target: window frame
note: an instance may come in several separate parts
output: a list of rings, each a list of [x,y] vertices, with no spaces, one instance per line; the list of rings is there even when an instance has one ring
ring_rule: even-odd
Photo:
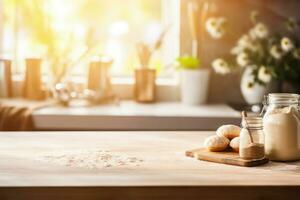
[[[176,68],[173,66],[174,58],[180,55],[180,17],[181,0],[162,0],[162,24],[165,26],[171,25],[162,47],[161,52],[163,60],[164,67],[169,67]],[[161,101],[177,101],[179,98],[178,85],[179,87],[179,77],[177,72],[173,70],[174,72],[170,75],[159,75],[156,81],[157,85],[157,99]],[[133,87],[134,80],[133,76],[123,75],[112,75],[112,82],[113,88],[117,95],[122,99],[132,99]],[[17,70],[13,76],[13,81],[15,82],[17,90],[21,91],[17,88],[21,87],[22,78],[25,74]],[[85,79],[84,75],[71,75],[74,79],[75,83],[80,84],[85,84],[84,78]],[[3,40],[3,26],[0,26],[0,36]],[[0,10],[4,9],[3,1],[0,0]],[[0,52],[3,52],[2,43],[1,41],[0,48]],[[42,78],[46,80],[48,79],[48,74]],[[0,24],[2,24],[2,16],[0,16]],[[14,55],[14,60],[17,59],[17,55]],[[168,49],[172,49],[172,51],[168,51]]]

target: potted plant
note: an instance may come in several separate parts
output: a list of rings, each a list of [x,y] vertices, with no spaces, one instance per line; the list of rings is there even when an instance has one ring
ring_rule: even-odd
[[[209,83],[209,75],[210,71],[201,67],[201,64],[199,59],[195,57],[191,56],[185,56],[177,58],[178,67],[181,71],[181,101],[185,104],[191,104],[193,105],[202,104],[206,103]]]
[[[278,34],[272,33],[266,24],[258,20],[258,12],[254,11],[251,14],[251,20],[253,25],[248,32],[241,36],[237,41],[235,45],[230,52],[232,56],[228,59],[218,58],[213,61],[212,65],[215,71],[225,74],[237,69],[241,69],[243,72],[240,85],[242,94],[246,102],[251,105],[260,104],[262,101],[265,94],[272,92],[277,92],[280,88],[278,83],[288,83],[292,85],[299,85],[300,81],[300,48],[299,43],[295,37],[297,27],[299,26],[295,20],[291,18],[287,19],[284,23],[287,28],[287,32],[283,34]]]

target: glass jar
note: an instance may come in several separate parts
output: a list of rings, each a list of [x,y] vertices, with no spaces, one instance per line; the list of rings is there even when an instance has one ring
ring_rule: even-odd
[[[242,122],[242,129],[240,133],[240,139],[239,154],[242,159],[251,160],[259,160],[265,158],[264,139],[263,125],[262,118],[260,117],[254,117],[250,116],[248,117],[243,117]]]
[[[282,93],[272,93],[265,97],[264,107],[265,113],[263,118],[263,122],[265,135],[265,146],[266,154],[270,160],[279,161],[292,161],[300,159],[300,122],[299,105],[299,101],[300,95],[296,94]]]

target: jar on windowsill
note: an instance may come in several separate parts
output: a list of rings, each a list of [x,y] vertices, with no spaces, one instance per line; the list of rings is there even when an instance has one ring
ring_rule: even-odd
[[[134,96],[136,101],[142,103],[152,103],[155,101],[156,97],[156,71],[155,69],[145,68],[135,69],[135,77],[134,92]]]

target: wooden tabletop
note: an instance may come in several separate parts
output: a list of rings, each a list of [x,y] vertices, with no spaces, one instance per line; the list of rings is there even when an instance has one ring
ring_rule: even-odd
[[[196,160],[185,156],[185,151],[191,149],[197,148],[202,146],[204,138],[214,133],[210,132],[0,132],[0,188],[41,187],[86,187],[90,186],[97,187],[193,187],[236,187],[253,186],[273,187],[282,186],[282,188],[289,187],[296,188],[299,193],[300,179],[300,162],[284,163],[279,163],[271,162],[262,166],[249,168],[219,164]],[[70,151],[87,150],[94,149],[108,151],[113,153],[137,157],[143,160],[138,166],[114,166],[107,168],[93,169],[62,166],[55,163],[46,163],[36,159],[38,155],[62,151]]]

